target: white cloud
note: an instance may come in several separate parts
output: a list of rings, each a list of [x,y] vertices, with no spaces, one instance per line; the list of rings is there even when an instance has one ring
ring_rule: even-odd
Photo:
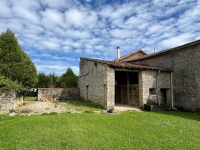
[[[64,21],[64,14],[57,10],[53,9],[50,9],[48,8],[44,11],[40,11],[41,17],[42,15],[41,24],[42,24],[44,28],[51,29],[52,29],[58,25],[63,26],[64,26],[65,22]]]
[[[94,2],[90,0],[81,1],[79,0],[57,0],[55,3],[55,0],[30,1],[18,0],[1,0],[0,19],[0,32],[5,31],[8,27],[14,32],[21,46],[30,56],[36,64],[38,70],[46,72],[55,72],[60,75],[66,71],[67,67],[73,67],[77,74],[79,70],[79,57],[88,57],[111,60],[116,58],[116,47],[121,46],[121,55],[124,55],[134,50],[141,48],[150,53],[155,47],[159,50],[175,46],[199,39],[200,13],[199,15],[200,3],[198,0],[186,0],[182,1],[176,0],[163,0],[141,1],[121,1],[117,0],[110,3],[104,0]]]
[[[136,31],[133,30],[133,31],[121,29],[112,29],[114,30],[110,30],[110,35],[114,38],[120,38],[124,39],[125,38],[129,38],[133,37]]]
[[[66,22],[75,27],[82,27],[84,24],[84,18],[85,20],[84,12],[82,12],[77,9],[71,9],[65,12],[66,18]]]
[[[167,39],[162,41],[160,44],[165,47],[167,48],[174,47],[180,45],[182,45],[186,43],[190,42],[193,37],[194,36],[190,33],[187,33],[183,34],[173,37]]]
[[[0,17],[4,18],[11,17],[12,17],[13,14],[10,7],[9,1],[5,0],[1,0],[1,6],[0,13]]]
[[[44,41],[39,41],[39,43],[43,49],[52,50],[59,50],[60,48],[60,47],[59,43],[46,40]]]
[[[76,8],[72,8],[74,9],[70,9],[65,12],[66,17],[65,18],[66,22],[73,27],[78,28],[76,27],[84,28],[82,27],[86,28],[90,28],[95,26],[98,18],[96,12],[89,10],[85,8],[84,10],[80,10]]]
[[[86,39],[91,37],[90,32],[88,31],[82,31],[71,29],[70,29],[66,31],[66,37],[76,39]]]

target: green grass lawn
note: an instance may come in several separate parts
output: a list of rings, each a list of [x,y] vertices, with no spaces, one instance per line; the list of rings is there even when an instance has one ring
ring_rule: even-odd
[[[66,113],[54,115],[32,116],[27,117],[19,116],[11,117],[4,115],[0,115],[0,150],[8,149],[15,150],[13,149],[28,150],[34,149],[41,150],[64,150],[68,149],[89,150],[98,149],[107,150],[105,149],[120,150],[122,149],[127,150],[139,149],[146,150],[172,150],[170,149],[179,150],[194,150],[200,148],[200,115],[181,112],[165,112],[162,111],[158,112],[129,112],[118,114],[102,114],[86,113],[74,114]]]
[[[37,99],[37,97],[26,97],[25,96],[24,101],[36,101]]]

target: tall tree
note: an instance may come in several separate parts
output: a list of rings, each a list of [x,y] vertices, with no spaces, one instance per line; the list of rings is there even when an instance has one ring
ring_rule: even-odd
[[[29,88],[34,86],[37,82],[37,73],[35,65],[33,63],[27,54],[23,51],[18,43],[18,41],[15,36],[15,35],[11,30],[7,29],[7,31],[2,33],[1,32],[0,39],[0,75],[1,73],[4,77],[8,78],[13,81],[17,81],[21,83],[24,87]]]
[[[47,75],[43,72],[39,72],[37,76],[38,76],[38,82],[35,87],[40,88],[53,88],[60,87],[59,78],[60,77],[56,76],[54,72],[49,74],[50,75]]]
[[[50,82],[50,78],[43,72],[39,72],[37,76],[38,78],[38,82],[35,87],[40,88],[48,88],[48,86]]]
[[[71,68],[68,68],[66,72],[67,73],[65,73],[60,77],[60,81],[61,87],[68,87],[68,88],[72,87],[76,87],[77,86],[78,78],[74,73]]]

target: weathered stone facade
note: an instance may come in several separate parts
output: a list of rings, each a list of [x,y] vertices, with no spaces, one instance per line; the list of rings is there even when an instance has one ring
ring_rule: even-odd
[[[122,60],[125,61],[137,58],[145,55],[145,54],[141,52],[138,52],[133,55],[131,55],[127,57],[124,59]]]
[[[160,101],[160,104],[163,104],[166,99],[165,105],[166,104],[170,105],[171,104],[170,91],[170,72],[165,72],[153,71],[148,70],[146,71],[141,71],[139,74],[139,98],[140,106],[142,106],[147,103],[148,100],[152,100],[155,102]],[[150,90],[155,90],[155,93],[150,93]],[[166,95],[166,97],[163,96]],[[158,97],[157,95],[158,92]]]
[[[0,99],[0,111],[9,112],[9,110],[14,110],[16,106],[16,95],[15,91],[11,90],[8,90],[4,92],[2,94],[1,92]]]
[[[100,104],[106,109],[110,109],[114,108],[114,90],[115,82],[114,69],[110,68],[108,65],[100,63],[98,63],[86,60],[81,60],[80,65],[80,75],[79,80],[80,96],[84,98]]]
[[[116,74],[115,68],[109,67],[109,65],[88,60],[82,59],[80,63],[80,74],[79,81],[80,95],[84,98],[98,103],[102,105],[107,110],[115,108],[115,101],[119,103],[138,106],[138,105],[142,107],[149,99],[157,101],[157,95],[149,95],[149,89],[154,88],[154,89],[158,88],[158,95],[160,103],[162,103],[165,101],[166,104],[170,104],[170,72],[163,72],[151,70],[140,70],[138,74],[139,78],[138,84],[122,85],[115,85],[115,72]],[[127,78],[133,78],[131,75]],[[127,86],[130,89],[127,92]],[[121,87],[118,90],[117,87]],[[115,93],[117,92],[123,92],[121,93]]]
[[[195,44],[191,44],[178,47],[155,56],[154,56],[139,60],[131,62],[135,64],[146,65],[167,68],[172,68],[173,72],[173,77],[174,99],[174,105],[177,107],[182,107],[192,109],[194,110],[200,108],[200,72],[200,43],[193,43]]]
[[[111,81],[112,83],[114,79],[110,76],[108,79],[106,75],[108,68],[112,70],[112,74],[114,77],[117,69],[122,71],[131,72],[138,72],[138,82],[135,86],[138,84],[139,92],[139,105],[142,106],[149,100],[157,100],[159,104],[170,104],[172,108],[174,107],[181,108],[185,108],[191,110],[200,110],[200,64],[200,39],[183,45],[166,50],[161,51],[148,55],[142,52],[142,50],[133,52],[122,57],[112,61],[108,61],[93,59],[85,59],[81,62],[85,61],[84,67],[80,67],[81,75],[87,74],[89,71],[88,77],[81,79],[80,88],[81,90],[92,85],[89,91],[83,90],[91,99],[95,99],[96,93],[91,96],[91,92],[94,92],[93,89],[98,89],[102,93],[97,98],[100,104],[106,106],[106,102],[101,100],[104,98],[105,99],[102,95],[106,91],[101,88],[96,88],[102,84],[106,85],[106,90],[108,87],[106,84]],[[123,91],[123,87],[121,88],[122,93],[127,92],[126,98],[129,105],[130,96],[135,97],[134,92],[130,93],[129,79],[127,77],[127,83],[123,82],[120,86],[124,86],[127,90]],[[95,73],[94,65],[96,61],[98,65],[103,67]],[[123,98],[119,97],[120,95],[117,94],[116,102],[123,102]],[[115,92],[120,92],[118,89],[114,90],[112,86],[110,89],[114,91],[111,94],[116,96]],[[132,97],[131,102],[138,104]],[[96,78],[96,74],[101,74],[101,77]],[[141,56],[139,55],[141,51]]]
[[[46,100],[51,101],[53,97],[54,94],[56,98],[56,99],[62,101],[69,99],[75,99],[79,97],[79,92],[78,88],[38,88],[38,92],[37,99],[39,101]]]

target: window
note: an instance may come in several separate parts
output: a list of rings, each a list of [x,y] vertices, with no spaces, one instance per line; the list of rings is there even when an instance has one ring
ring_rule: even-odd
[[[150,88],[149,90],[149,94],[152,95],[156,95],[156,89],[154,88]]]

